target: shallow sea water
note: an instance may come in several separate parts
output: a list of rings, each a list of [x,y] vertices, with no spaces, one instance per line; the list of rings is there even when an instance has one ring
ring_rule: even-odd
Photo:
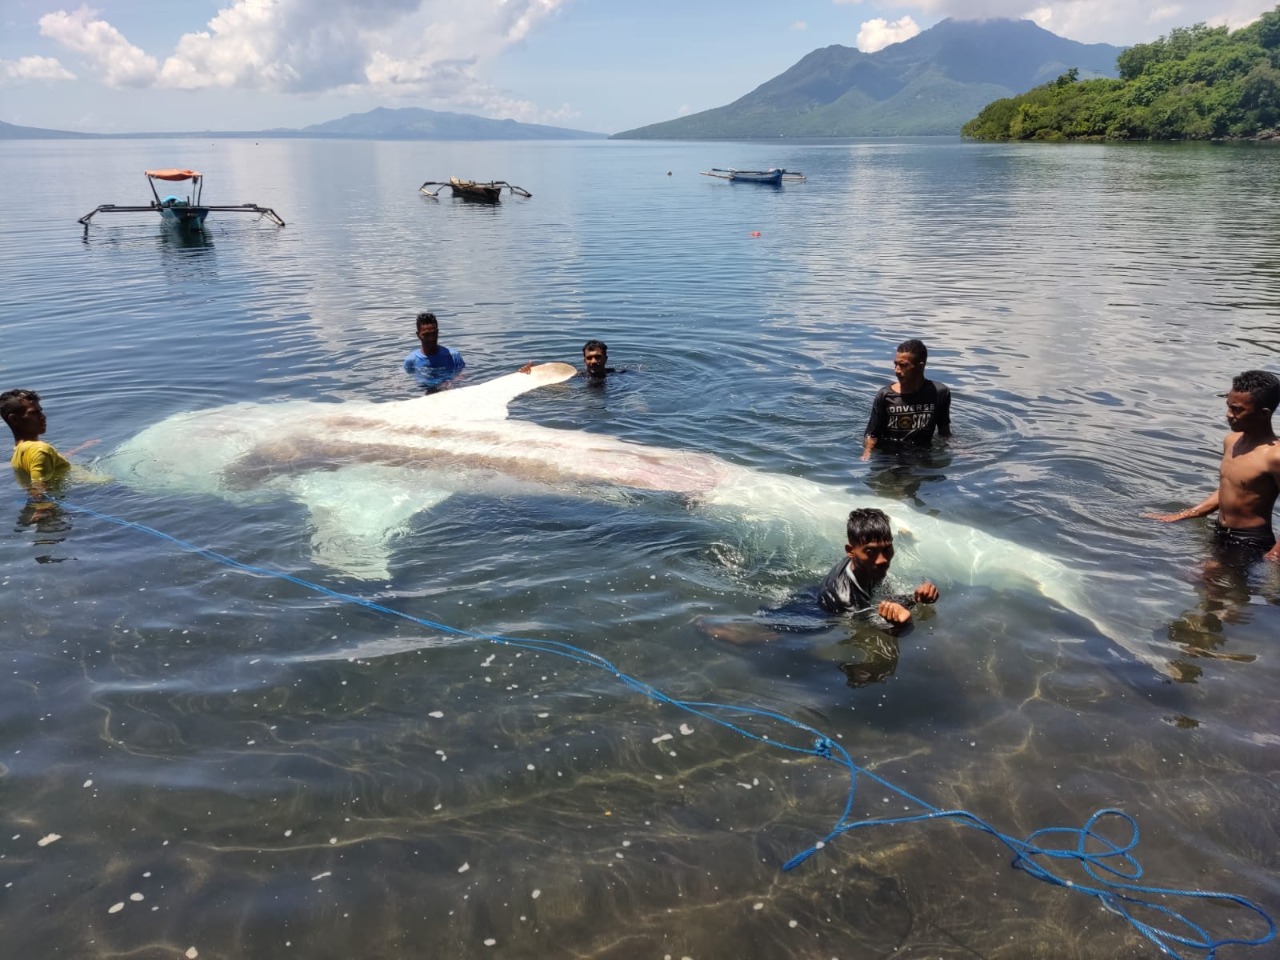
[[[713,455],[760,472],[892,499],[1058,558],[1082,574],[1107,630],[1029,589],[950,578],[898,559],[901,581],[936,576],[944,597],[896,645],[865,625],[743,648],[704,637],[696,617],[747,617],[818,580],[844,541],[783,502],[767,530],[720,522],[675,496],[524,484],[461,493],[415,518],[394,545],[387,580],[357,581],[312,562],[308,514],[288,499],[231,500],[198,493],[158,495],[116,483],[72,486],[62,514],[34,525],[12,485],[0,577],[0,941],[12,957],[354,957],[1147,958],[1159,951],[1093,898],[1030,880],[993,837],[947,822],[854,830],[787,873],[780,865],[830,831],[845,805],[849,779],[838,765],[757,741],[641,695],[590,665],[403,621],[80,512],[79,506],[460,631],[573,643],[673,697],[777,711],[823,732],[874,773],[941,808],[965,808],[1016,837],[1116,806],[1138,819],[1145,881],[1161,887],[1231,891],[1280,913],[1279,707],[1280,570],[1210,568],[1206,527],[1155,524],[1140,515],[1198,501],[1214,480],[1228,379],[1246,367],[1280,368],[1280,152],[1265,146],[982,146],[943,139],[829,144],[497,143],[470,144],[231,141],[8,142],[0,148],[1,382],[41,391],[56,446],[100,438],[86,462],[168,415],[236,402],[394,400],[413,395],[400,369],[418,309],[434,309],[476,384],[532,360],[578,360],[582,341],[600,336],[625,374],[598,391],[573,381],[516,399],[511,418]],[[953,388],[956,438],[925,457],[857,459],[868,405],[906,336],[928,341],[930,374]],[[289,226],[213,213],[204,241],[178,239],[144,214],[74,223],[97,204],[146,202],[143,168],[200,168],[209,202],[271,205]],[[418,184],[451,176],[506,179],[534,193],[491,208],[417,195]],[[699,169],[771,165],[805,171],[807,183],[762,189],[698,176]],[[1242,911],[1173,903],[1224,937],[1263,933]],[[854,819],[909,813],[902,796],[862,779]],[[767,721],[743,720],[751,731],[807,747],[807,737]],[[853,686],[842,664],[868,664],[884,679]],[[1219,957],[1267,956],[1272,946],[1224,949]]]

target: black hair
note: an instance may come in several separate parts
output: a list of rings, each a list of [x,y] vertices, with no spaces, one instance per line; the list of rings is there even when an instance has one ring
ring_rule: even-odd
[[[604,342],[597,339],[590,339],[583,346],[582,351],[584,355],[588,350],[595,349],[601,350],[607,355],[608,350],[607,346]]]
[[[917,339],[909,339],[899,344],[896,350],[896,352],[909,354],[922,365],[927,363],[928,353],[927,348],[923,342]]]
[[[888,516],[882,510],[875,508],[858,508],[850,512],[847,523],[847,542],[851,547],[873,542],[892,542],[893,537]]]
[[[1232,381],[1232,390],[1236,392],[1244,392],[1249,394],[1256,408],[1264,408],[1274,412],[1280,404],[1280,379],[1268,372],[1259,370],[1248,370],[1234,377]]]
[[[34,391],[22,389],[13,389],[0,394],[0,418],[9,425],[11,417],[20,412],[26,402],[31,401],[40,403],[40,396]]]
[[[434,313],[430,312],[420,312],[415,319],[415,329],[426,324],[436,325],[438,328],[438,321]]]

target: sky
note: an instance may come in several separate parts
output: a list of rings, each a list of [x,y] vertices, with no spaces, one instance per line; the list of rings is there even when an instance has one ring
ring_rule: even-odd
[[[26,126],[109,133],[173,130],[251,130],[304,126],[376,108],[412,106],[612,133],[729,103],[782,72],[812,50],[836,43],[870,52],[909,38],[945,18],[1026,18],[1063,37],[1121,46],[1152,41],[1174,28],[1201,22],[1239,28],[1276,6],[1276,0],[966,0],[612,0],[98,0],[92,7],[55,0],[0,0],[0,120]]]

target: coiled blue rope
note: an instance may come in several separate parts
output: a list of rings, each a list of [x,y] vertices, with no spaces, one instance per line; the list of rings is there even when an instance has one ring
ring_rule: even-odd
[[[748,739],[763,742],[783,750],[828,760],[848,770],[849,787],[844,809],[827,835],[783,864],[782,870],[791,871],[841,835],[855,829],[949,819],[991,835],[1013,852],[1012,866],[1042,881],[1087,894],[1123,918],[1167,956],[1182,960],[1190,958],[1180,948],[1196,951],[1213,960],[1221,947],[1229,945],[1262,946],[1276,939],[1276,924],[1268,913],[1252,901],[1231,893],[1159,887],[1135,883],[1144,873],[1133,853],[1140,839],[1137,823],[1130,815],[1110,807],[1096,811],[1081,828],[1055,827],[1036,830],[1023,840],[1004,833],[966,810],[943,810],[857,765],[844,747],[807,724],[772,710],[727,704],[676,699],[622,671],[601,655],[562,642],[476,633],[420,617],[283,572],[245,563],[142,524],[62,500],[62,508],[152,536],[236,570],[293,583],[309,591],[443,633],[554,655],[605,671],[635,692],[720,725]],[[1267,925],[1267,933],[1254,938],[1215,937],[1204,927],[1152,898],[1183,898],[1245,908]],[[851,820],[860,775],[866,777],[925,811],[900,817]],[[772,720],[808,735],[813,746],[797,746],[747,729],[740,720],[752,718]],[[1049,868],[1053,861],[1074,862],[1094,883],[1080,883],[1064,878]],[[1117,843],[1097,831],[1103,821],[1118,822],[1128,828],[1128,840]],[[1072,838],[1075,843],[1057,847],[1041,845],[1038,840],[1051,837]],[[1171,925],[1171,930],[1136,916],[1134,910],[1148,912]]]

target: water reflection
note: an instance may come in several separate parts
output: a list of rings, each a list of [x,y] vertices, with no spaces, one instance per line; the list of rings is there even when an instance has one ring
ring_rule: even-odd
[[[1272,605],[1280,605],[1280,593],[1276,565],[1244,553],[1239,548],[1225,551],[1215,547],[1199,568],[1197,590],[1199,597],[1196,607],[1184,612],[1167,626],[1167,638],[1182,651],[1183,656],[1169,662],[1169,675],[1178,681],[1194,683],[1204,675],[1204,666],[1196,661],[1210,660],[1252,663],[1257,660],[1256,654],[1221,649],[1231,640],[1231,628],[1251,624],[1255,618],[1252,603],[1255,596]]]

